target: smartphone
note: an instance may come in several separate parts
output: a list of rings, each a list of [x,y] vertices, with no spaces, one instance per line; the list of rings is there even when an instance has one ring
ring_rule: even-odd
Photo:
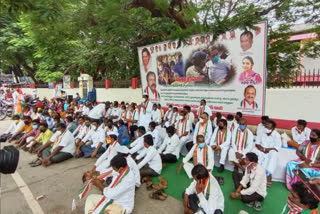
[[[293,172],[296,176],[300,178],[301,181],[304,185],[315,198],[319,201],[320,201],[320,193],[315,185],[309,183],[309,181],[310,179],[305,175],[301,169],[297,169],[299,170],[293,170]]]

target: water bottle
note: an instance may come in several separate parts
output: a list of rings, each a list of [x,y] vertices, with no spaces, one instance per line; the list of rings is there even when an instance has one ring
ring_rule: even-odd
[[[76,209],[76,203],[75,199],[73,199],[72,204],[72,211],[75,211]]]

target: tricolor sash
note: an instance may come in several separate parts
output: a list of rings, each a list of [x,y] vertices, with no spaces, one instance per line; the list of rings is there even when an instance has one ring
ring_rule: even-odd
[[[112,203],[112,201],[111,199],[107,199],[105,195],[96,206],[93,210],[93,213],[91,214],[103,214],[106,207]],[[123,178],[127,176],[130,170],[128,166],[128,164],[122,171],[120,174],[111,185],[110,189],[111,188],[113,188],[119,184],[123,179]]]
[[[310,141],[306,147],[304,151],[304,153],[305,157],[309,159],[313,163],[317,162],[315,161],[318,160],[319,160],[320,154],[320,143],[319,141],[315,149],[313,151],[311,148],[312,144]]]
[[[208,164],[208,153],[207,149],[208,149],[206,145],[205,146],[203,149],[204,150],[203,153],[204,153],[203,158],[203,164],[206,168]],[[194,153],[193,159],[194,161],[194,165],[197,165],[198,163],[198,153],[197,151],[198,147],[198,143],[195,148]]]
[[[132,122],[130,121],[134,120],[135,114],[136,114],[136,110],[134,110],[133,114],[132,112],[128,113],[130,114],[129,118],[130,122],[128,122],[128,128],[130,131],[130,127],[132,124]]]
[[[93,182],[93,179],[90,179],[88,183],[81,188],[79,192],[79,199],[80,199],[84,198],[87,193],[90,189]],[[105,178],[109,176],[112,172],[112,170],[109,171],[97,177],[98,180],[105,180]]]
[[[209,199],[210,193],[211,184],[210,181],[210,175],[205,182],[205,186],[204,184],[202,192],[207,200]]]
[[[217,133],[216,138],[217,146],[219,146],[225,142],[227,135],[227,130],[224,134],[223,132],[219,130]]]
[[[204,129],[202,124],[201,126],[201,123],[199,123],[198,136],[199,134],[199,132],[202,127],[202,130],[200,134],[201,136],[202,134],[205,138],[207,132],[208,122],[206,122],[205,127]]]
[[[185,122],[187,122],[187,118],[185,118],[182,124],[181,137],[184,133],[186,128],[187,123]],[[178,125],[179,129],[180,129],[180,125],[181,121],[180,119]]]
[[[249,131],[245,130],[244,135],[242,138],[242,140],[240,143],[241,138],[240,140],[241,136],[240,138],[241,131],[239,130],[238,130],[236,136],[235,142],[237,147],[237,151],[243,151],[247,144],[248,132]]]

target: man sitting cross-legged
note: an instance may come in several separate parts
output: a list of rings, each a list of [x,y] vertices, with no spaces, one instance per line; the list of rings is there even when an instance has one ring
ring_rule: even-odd
[[[246,119],[242,118],[239,121],[239,125],[238,129],[233,132],[232,136],[232,140],[231,147],[228,154],[229,158],[229,162],[233,163],[235,167],[234,170],[237,171],[239,167],[244,173],[244,168],[240,163],[240,161],[244,158],[246,153],[250,152],[252,150],[253,142],[253,136],[252,132],[248,129],[247,128],[247,123]]]
[[[42,145],[37,154],[38,154],[38,159],[32,163],[31,162],[31,166],[37,166],[42,164],[42,165],[46,167],[52,164],[53,163],[58,163],[66,160],[73,157],[73,156],[75,152],[75,147],[74,138],[72,134],[69,130],[66,129],[66,125],[62,123],[58,123],[56,127],[56,131],[50,139],[45,145]],[[41,159],[42,156],[42,161]]]
[[[174,127],[170,126],[171,127],[166,128],[167,135],[164,140],[163,144],[161,146],[158,150],[158,151],[160,154],[162,161],[163,165],[165,163],[176,163],[179,158],[179,154],[180,150],[179,145],[179,138],[175,133]]]
[[[186,156],[184,157],[182,162],[178,167],[177,172],[180,173],[182,166],[183,166],[189,178],[192,178],[191,170],[195,165],[200,164],[204,165],[209,171],[212,171],[214,166],[214,154],[211,148],[212,147],[207,146],[204,139],[203,135],[198,135],[197,137],[197,141]],[[194,164],[193,164],[189,162],[192,157],[193,159]]]
[[[127,161],[122,155],[116,155],[111,161],[111,166],[113,170],[112,175],[113,173],[112,181],[108,187],[104,187],[100,180],[96,179],[92,182],[102,191],[103,195],[95,194],[89,195],[86,200],[85,207],[85,214],[89,214],[108,213],[131,213],[134,207],[135,189],[135,182],[131,182],[135,180],[135,176],[128,166]]]
[[[41,146],[42,145],[44,145],[49,141],[53,134],[51,130],[49,129],[48,128],[48,124],[46,123],[40,123],[39,130],[40,130],[40,134],[34,141],[30,142],[29,152],[32,153],[34,152],[37,153]]]
[[[255,153],[249,152],[244,160],[245,164],[247,165],[244,176],[241,179],[241,174],[233,172],[233,180],[237,191],[230,194],[230,198],[235,199],[240,199],[249,206],[254,208],[257,212],[262,210],[261,201],[263,201],[267,194],[266,183],[266,176],[264,168],[258,164],[258,157]]]
[[[89,132],[82,140],[78,145],[76,153],[77,157],[81,157],[82,155],[86,158],[90,157],[95,158],[98,153],[102,153],[105,151],[106,145],[105,141],[106,137],[105,136],[105,132],[101,129],[99,129],[99,121],[95,120],[94,120],[91,125],[92,125],[92,129]],[[90,140],[92,144],[88,145],[87,144]]]
[[[218,170],[219,172],[223,172],[224,170],[224,166],[226,158],[227,155],[230,147],[231,139],[231,133],[227,126],[227,121],[224,119],[222,119],[217,122],[218,127],[215,129],[210,141],[210,145],[216,155],[220,156],[220,162],[219,160],[220,166]]]
[[[200,214],[222,214],[224,210],[224,197],[219,185],[215,178],[208,171],[202,164],[198,164],[192,169],[191,173],[194,180],[193,181],[183,194],[183,198],[184,214],[191,214],[195,213]]]

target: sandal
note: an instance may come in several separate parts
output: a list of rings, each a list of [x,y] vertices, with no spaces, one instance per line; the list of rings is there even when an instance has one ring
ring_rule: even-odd
[[[168,197],[168,193],[167,195],[163,189],[161,190],[159,190],[159,194],[160,194],[165,197],[167,198]]]
[[[218,185],[223,185],[224,183],[224,178],[219,176],[214,176],[218,182],[220,184]]]
[[[271,187],[272,186],[272,182],[270,181],[267,182],[267,187]]]
[[[29,163],[29,165],[34,164],[40,159],[38,158],[34,160]]]
[[[152,179],[151,181],[147,181],[146,184],[147,190],[151,190],[153,185]]]
[[[162,195],[161,194],[159,191],[155,191],[151,193],[150,192],[149,197],[152,199],[164,201],[164,200],[167,198]]]
[[[254,209],[259,212],[262,211],[262,205],[260,201],[255,201],[254,205]]]
[[[151,180],[151,177],[149,176],[144,176],[146,177],[142,177],[141,182],[142,183],[144,183]]]

